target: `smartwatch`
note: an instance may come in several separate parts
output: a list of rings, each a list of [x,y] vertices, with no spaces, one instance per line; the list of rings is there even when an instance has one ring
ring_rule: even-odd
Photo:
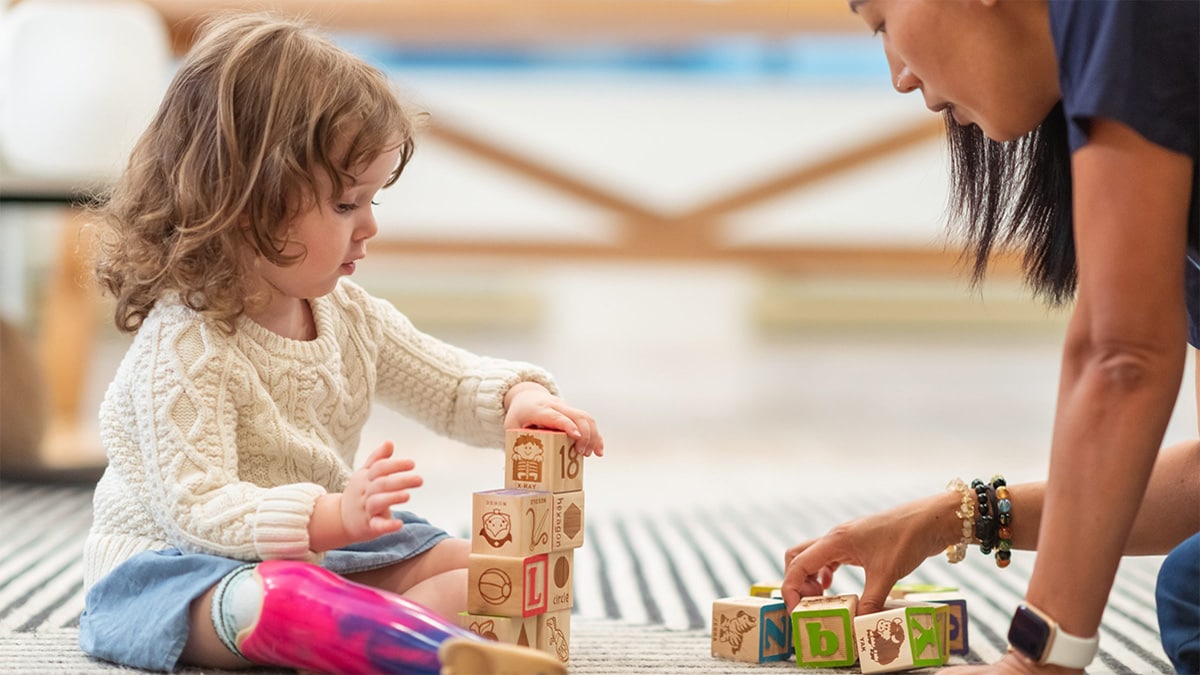
[[[1099,637],[1082,638],[1063,631],[1053,619],[1026,602],[1019,606],[1013,616],[1008,635],[1008,641],[1011,650],[1021,653],[1036,663],[1055,665],[1076,669],[1082,669],[1089,665],[1098,651]]]

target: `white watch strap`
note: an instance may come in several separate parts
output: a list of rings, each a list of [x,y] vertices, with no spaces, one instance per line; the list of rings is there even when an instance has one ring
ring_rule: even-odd
[[[1044,612],[1026,603],[1028,607],[1044,618],[1052,627],[1050,642],[1045,651],[1040,663],[1057,665],[1070,668],[1085,669],[1093,660],[1098,651],[1099,643],[1099,638],[1098,634],[1088,638],[1079,637],[1066,632],[1050,617]]]

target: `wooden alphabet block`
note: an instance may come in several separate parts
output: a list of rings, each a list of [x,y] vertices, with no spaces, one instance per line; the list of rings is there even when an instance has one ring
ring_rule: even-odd
[[[460,612],[457,616],[457,624],[461,627],[487,639],[510,644],[529,647],[537,647],[537,631],[538,621],[536,617],[509,617],[477,615],[466,612]]]
[[[969,643],[969,624],[966,599],[960,592],[932,592],[930,593],[913,593],[906,595],[904,599],[919,602],[929,602],[943,604],[948,606],[947,647],[948,654],[959,655],[966,655],[970,652]]]
[[[547,610],[549,599],[548,586],[548,554],[540,554],[523,558],[470,554],[468,562],[468,612],[472,614],[518,617],[527,617],[543,613]]]
[[[859,599],[857,595],[848,594],[835,596],[816,596],[803,598],[793,609],[791,617],[793,640],[797,666],[812,668],[836,667],[853,665],[859,659],[855,643],[855,626],[854,621]]]
[[[570,651],[570,622],[571,614],[570,610],[561,610],[553,612],[547,612],[537,617],[538,625],[538,648],[555,656],[563,663],[568,662]]]
[[[553,521],[551,551],[560,551],[582,547],[584,540],[584,494],[583,490],[552,493],[552,517]]]
[[[549,598],[547,612],[555,612],[573,607],[573,550],[551,552],[548,557]]]
[[[473,498],[471,553],[514,557],[525,557],[551,551],[551,493],[514,489],[499,489],[475,492]]]
[[[711,653],[716,657],[751,663],[759,663],[785,660],[790,656],[792,645],[792,635],[785,605],[782,600],[749,596],[718,599],[713,604],[712,612]]]
[[[902,599],[910,594],[921,593],[932,593],[955,592],[959,591],[958,587],[933,584],[911,583],[896,583],[889,592],[888,597],[895,599]]]
[[[752,584],[750,588],[750,595],[753,597],[776,598],[780,598],[782,581],[772,581],[770,582],[760,582]]]
[[[538,429],[508,429],[506,433],[506,446],[505,487],[510,488],[556,492],[582,491],[584,458],[576,452],[573,441],[563,432]]]
[[[948,609],[946,605],[912,602],[905,600],[889,600],[884,611],[854,618],[855,632],[860,666],[863,673],[889,672],[917,668],[942,666],[946,660],[945,649]]]

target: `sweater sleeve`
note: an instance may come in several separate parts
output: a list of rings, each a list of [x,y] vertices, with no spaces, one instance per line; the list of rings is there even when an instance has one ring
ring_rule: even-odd
[[[437,433],[471,445],[497,447],[503,444],[505,410],[504,397],[513,385],[527,381],[540,383],[557,396],[558,388],[550,374],[532,364],[477,355],[439,340],[416,329],[406,316],[388,302],[371,296],[353,284],[343,283],[349,301],[363,307],[364,317],[376,344],[375,364],[377,372],[376,395],[379,402],[419,421]]]
[[[174,318],[142,327],[146,339],[129,374],[131,380],[126,387],[133,419],[126,425],[108,425],[111,464],[133,485],[141,488],[140,497],[172,545],[185,552],[199,552],[246,560],[280,558],[315,561],[321,556],[309,550],[307,526],[317,499],[327,490],[311,482],[264,487],[239,479],[237,436],[239,387],[248,387],[244,375],[238,375],[228,340],[197,320],[190,320],[182,307]]]

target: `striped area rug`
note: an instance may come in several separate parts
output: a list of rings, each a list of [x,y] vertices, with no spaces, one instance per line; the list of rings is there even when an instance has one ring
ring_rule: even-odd
[[[752,582],[778,579],[782,573],[782,552],[789,545],[846,518],[895,504],[902,494],[870,497],[776,502],[745,500],[720,507],[661,509],[653,513],[609,515],[589,512],[585,546],[576,553],[574,640],[571,671],[575,673],[720,673],[767,668],[792,668],[787,663],[751,667],[710,658],[708,628],[713,599],[746,593]],[[80,551],[91,517],[91,488],[0,482],[0,670],[11,672],[109,672],[115,668],[87,659],[77,648],[78,617],[83,605]],[[959,586],[968,599],[971,654],[955,662],[980,663],[995,661],[1004,653],[1008,618],[1021,596],[1032,567],[1032,554],[1018,552],[1011,567],[1001,570],[977,553],[956,567],[931,559],[908,581]],[[1168,673],[1171,668],[1159,645],[1152,588],[1161,557],[1142,557],[1123,561],[1101,628],[1101,652],[1089,673]],[[831,592],[852,593],[862,590],[861,570],[841,569]]]

